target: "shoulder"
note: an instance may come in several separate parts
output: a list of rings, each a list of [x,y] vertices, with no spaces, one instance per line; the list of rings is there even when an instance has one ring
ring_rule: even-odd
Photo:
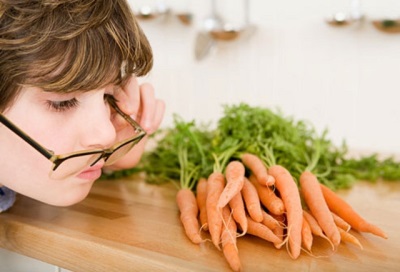
[[[0,187],[0,213],[7,210],[8,209],[14,204],[16,196],[16,193],[10,189],[4,186]]]

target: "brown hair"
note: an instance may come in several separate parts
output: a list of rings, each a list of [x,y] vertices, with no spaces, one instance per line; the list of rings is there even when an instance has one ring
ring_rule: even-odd
[[[0,112],[4,111],[16,97],[21,87],[25,85],[31,85],[39,87],[46,91],[66,92],[91,90],[102,87],[110,83],[121,84],[127,75],[132,74],[143,76],[151,70],[153,63],[152,51],[148,41],[134,17],[126,0],[0,0]]]

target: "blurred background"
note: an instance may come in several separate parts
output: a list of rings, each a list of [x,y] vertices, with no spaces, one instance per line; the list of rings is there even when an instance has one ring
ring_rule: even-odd
[[[186,120],[196,120],[200,122],[216,122],[222,115],[222,106],[244,102],[251,105],[279,109],[286,115],[298,120],[307,120],[319,130],[329,129],[329,138],[338,144],[345,140],[351,149],[369,152],[379,152],[387,154],[400,154],[400,75],[400,34],[398,22],[400,18],[400,0],[307,0],[301,1],[283,0],[130,0],[129,1],[153,47],[155,58],[154,68],[150,74],[141,80],[150,82],[155,86],[158,96],[166,101],[167,109],[163,127],[172,125],[174,112],[180,115]],[[0,271],[62,271],[56,267],[0,249]]]
[[[383,152],[387,153],[400,152],[399,104],[400,96],[400,37],[399,26],[392,27],[400,18],[400,0],[330,0],[326,1],[310,0],[303,1],[241,0],[131,0],[131,4],[136,14],[142,14],[140,22],[153,46],[155,61],[154,70],[143,80],[152,82],[159,96],[166,101],[167,111],[163,126],[169,126],[172,122],[172,114],[177,113],[188,120],[215,121],[222,115],[222,105],[245,102],[251,105],[282,109],[284,114],[309,121],[320,131],[328,127],[330,139],[339,144],[345,139],[351,149]],[[238,36],[228,41],[214,40],[206,55],[199,59],[195,57],[195,50],[200,44],[198,36],[207,30],[213,13],[219,17],[221,28],[240,29]],[[191,14],[190,25],[180,19],[182,14]],[[338,25],[333,25],[331,16],[335,18]],[[347,23],[340,20],[344,16]]]

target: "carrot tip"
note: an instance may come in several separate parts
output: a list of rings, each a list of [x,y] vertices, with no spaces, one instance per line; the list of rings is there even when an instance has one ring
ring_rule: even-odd
[[[203,231],[208,231],[208,223],[205,223],[201,226],[200,231],[205,230]]]
[[[268,176],[268,177],[266,181],[266,186],[273,186],[275,183],[275,178],[273,176],[269,175]]]
[[[388,239],[388,236],[384,233],[383,233],[379,236],[385,239]]]
[[[196,244],[199,244],[203,242],[203,239],[201,237],[198,237],[191,239],[192,242]]]

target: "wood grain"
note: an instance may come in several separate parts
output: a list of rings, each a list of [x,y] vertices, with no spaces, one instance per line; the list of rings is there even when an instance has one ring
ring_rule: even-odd
[[[97,181],[87,199],[69,208],[48,206],[26,197],[19,196],[15,206],[8,212],[0,214],[0,247],[74,271],[229,271],[229,267],[222,254],[210,242],[199,246],[191,243],[186,237],[179,220],[179,215],[175,202],[176,189],[172,186],[146,184],[140,176],[133,179]],[[313,251],[319,258],[310,256],[303,252],[298,260],[292,260],[284,249],[278,250],[271,244],[258,238],[247,235],[238,239],[238,249],[244,271],[396,271],[400,271],[400,221],[400,182],[378,182],[374,184],[360,182],[350,190],[344,190],[339,193],[363,216],[383,229],[390,236],[387,240],[368,234],[353,233],[364,246],[364,251],[350,244],[341,244],[336,253],[331,252],[328,243],[316,238]]]

